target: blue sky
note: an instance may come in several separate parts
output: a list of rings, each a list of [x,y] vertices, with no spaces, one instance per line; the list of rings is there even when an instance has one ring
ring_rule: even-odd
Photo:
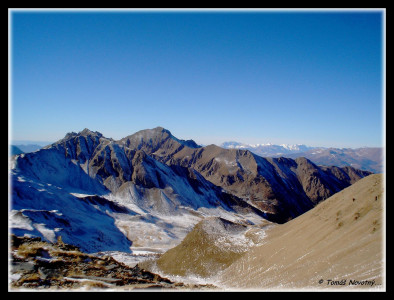
[[[10,132],[14,140],[56,141],[71,131],[79,132],[85,128],[101,132],[104,136],[119,139],[140,130],[160,126],[167,128],[180,139],[192,139],[201,144],[217,143],[232,140],[249,143],[298,143],[313,146],[353,147],[382,146],[384,120],[383,11],[255,11],[125,11],[30,11],[14,10],[11,14],[10,31],[10,77],[11,81],[10,116]]]

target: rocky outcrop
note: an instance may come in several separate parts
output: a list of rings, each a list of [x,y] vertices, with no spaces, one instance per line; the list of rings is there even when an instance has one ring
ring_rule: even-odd
[[[145,289],[214,289],[213,285],[190,285],[171,281],[168,279],[140,268],[138,265],[134,267],[129,267],[108,256],[100,257],[81,252],[79,248],[72,245],[66,244],[59,238],[56,243],[50,243],[44,242],[39,238],[18,237],[12,234],[11,239],[11,261],[10,265],[11,273],[11,289],[16,290],[21,288],[26,289],[54,289],[58,290],[67,289],[85,290],[94,289],[126,290]]]

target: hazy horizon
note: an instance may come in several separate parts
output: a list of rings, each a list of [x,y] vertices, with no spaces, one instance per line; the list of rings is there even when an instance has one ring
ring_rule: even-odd
[[[279,142],[275,143],[268,141],[246,142],[242,138],[238,140],[234,139],[223,140],[219,142],[214,141],[206,143],[202,143],[197,140],[190,137],[184,138],[186,137],[180,137],[176,135],[169,129],[165,128],[171,132],[175,137],[184,140],[193,140],[199,145],[206,146],[212,144],[219,146],[226,142],[237,142],[243,144],[254,145],[258,144],[287,145],[304,145],[312,147],[333,148],[369,148],[384,147],[384,145],[376,146],[371,146],[349,147],[344,147],[332,145],[317,145],[313,144],[293,143]],[[61,137],[55,140],[50,141],[30,140],[20,140],[10,139],[9,143],[16,146],[21,145],[38,144],[36,145],[44,146],[49,145],[58,141],[65,137],[66,134],[72,132],[72,131],[67,132]],[[127,136],[127,135],[116,138],[103,134],[103,136],[107,138],[111,138],[115,140],[119,140]],[[77,133],[82,131],[84,129],[79,129],[81,130],[73,131]],[[87,128],[92,131],[98,131],[93,129]],[[128,135],[133,134],[139,131],[128,134]],[[150,128],[145,129],[153,129],[154,127]]]

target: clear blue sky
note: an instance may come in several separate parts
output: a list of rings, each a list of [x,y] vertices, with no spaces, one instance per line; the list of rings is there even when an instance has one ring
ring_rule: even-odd
[[[288,12],[280,11],[213,11],[209,12],[193,11],[94,12],[82,11],[25,11],[13,10],[11,14],[10,30],[11,80],[10,119],[11,133],[14,140],[56,141],[71,131],[80,131],[86,128],[101,132],[104,136],[119,139],[142,129],[164,126],[180,139],[194,139],[197,143],[207,144],[233,140],[249,143],[301,143],[313,146],[354,147],[371,146],[382,146],[384,113],[383,25],[383,11],[350,11],[346,12],[324,11],[315,12],[307,11]]]

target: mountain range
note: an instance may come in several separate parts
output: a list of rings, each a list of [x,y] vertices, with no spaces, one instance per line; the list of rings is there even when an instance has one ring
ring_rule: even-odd
[[[297,144],[293,145],[287,144],[276,145],[268,143],[266,144],[247,144],[233,141],[231,142],[223,142],[220,146],[227,149],[241,149],[248,150],[255,154],[265,157],[286,157],[290,158],[305,157],[318,165],[335,166],[343,167],[346,166],[351,166],[355,168],[373,172],[374,173],[383,173],[383,148],[379,147],[346,148],[320,147],[312,147],[301,144]]]
[[[221,147],[228,149],[242,149],[251,151],[261,156],[283,156],[287,154],[298,153],[308,151],[317,147],[312,147],[301,144],[283,144],[277,145],[269,143],[263,144],[247,144],[234,141],[224,142],[224,143],[220,144],[220,148]]]
[[[143,249],[151,251],[163,251],[179,244],[198,222],[208,217],[214,217],[245,225],[258,224],[262,222],[285,223],[308,211],[319,203],[371,173],[348,166],[318,166],[306,158],[262,157],[244,149],[226,149],[215,145],[199,146],[193,141],[176,138],[166,129],[159,127],[140,131],[118,140],[104,137],[101,133],[85,129],[78,133],[72,132],[66,134],[64,138],[35,152],[20,154],[12,158],[11,178],[10,229],[16,236],[38,236],[49,242],[54,242],[60,236],[65,243],[73,244],[90,253],[100,251],[115,251],[130,252]]]

